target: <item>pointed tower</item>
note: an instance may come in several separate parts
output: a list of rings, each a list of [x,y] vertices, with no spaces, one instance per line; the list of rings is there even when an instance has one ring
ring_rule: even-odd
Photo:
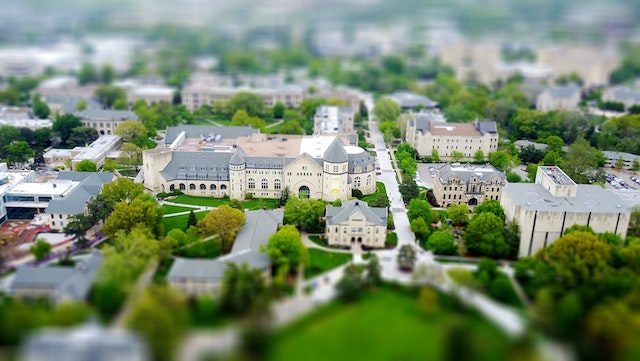
[[[237,150],[234,154],[229,161],[229,170],[230,192],[230,198],[240,200],[244,200],[246,191],[246,186],[245,182],[246,178],[246,165],[244,157],[241,150]]]
[[[327,201],[333,201],[337,199],[345,199],[349,196],[348,191],[348,155],[342,143],[337,136],[332,142],[323,155],[323,199]]]

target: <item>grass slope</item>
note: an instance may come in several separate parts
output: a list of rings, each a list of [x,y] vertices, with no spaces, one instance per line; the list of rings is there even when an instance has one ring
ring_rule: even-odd
[[[350,254],[329,252],[317,249],[311,248],[309,250],[309,264],[305,266],[304,275],[305,279],[307,279],[335,268],[350,261],[352,257]]]

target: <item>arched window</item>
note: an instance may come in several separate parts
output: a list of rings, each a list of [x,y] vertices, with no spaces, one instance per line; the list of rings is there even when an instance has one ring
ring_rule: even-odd
[[[264,178],[262,179],[261,180],[261,188],[264,189],[268,189],[268,179]]]
[[[185,184],[181,183],[179,184],[179,188],[180,190],[184,190],[186,189]]]
[[[196,189],[196,185],[192,183],[192,184],[189,185],[189,189],[191,190],[195,190]]]
[[[366,184],[367,186],[371,184],[372,179],[371,175],[368,175],[366,180]]]
[[[226,190],[227,188],[228,187],[224,184],[223,183],[220,187],[221,190]]]
[[[200,190],[206,190],[206,185],[204,184],[200,184]]]
[[[210,186],[210,190],[216,190],[217,188],[215,184],[211,184]]]
[[[248,188],[251,189],[255,189],[255,180],[253,178],[249,178],[248,181]]]
[[[299,189],[298,194],[299,192],[299,198],[309,198],[310,194],[310,190],[308,186],[301,186]]]
[[[282,185],[281,184],[281,180],[279,179],[275,179],[274,182],[274,188],[278,190],[281,189]]]
[[[361,186],[361,182],[360,177],[355,177],[354,180],[354,185],[355,187],[359,187]]]
[[[175,185],[173,184],[171,184],[169,188],[171,190],[169,191],[174,191],[175,189]]]

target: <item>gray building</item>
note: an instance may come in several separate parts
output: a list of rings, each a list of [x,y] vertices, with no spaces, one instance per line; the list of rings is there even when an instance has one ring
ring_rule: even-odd
[[[397,91],[393,93],[386,96],[396,103],[404,110],[431,109],[438,107],[438,103],[434,101],[427,97],[417,93],[406,91]]]
[[[574,84],[570,84],[566,85],[561,85],[551,86],[544,88],[537,98],[536,103],[536,108],[543,111],[560,110],[577,110],[581,97],[581,91],[580,87]]]
[[[433,193],[439,205],[443,207],[447,207],[453,204],[465,204],[472,208],[478,204],[486,200],[495,200],[499,201],[502,194],[502,190],[506,183],[506,176],[489,164],[481,165],[463,164],[455,163],[453,164],[447,164],[440,168],[434,180],[434,186]]]
[[[167,279],[172,286],[187,294],[193,295],[204,294],[215,294],[223,277],[228,262],[239,264],[246,264],[250,267],[260,270],[267,275],[271,265],[271,260],[261,248],[266,247],[269,237],[277,231],[283,220],[283,212],[272,210],[257,210],[251,211],[245,210],[246,222],[237,235],[230,253],[216,259],[199,259],[177,258],[168,274]]]
[[[125,110],[88,109],[83,111],[76,112],[73,114],[80,118],[84,126],[96,129],[100,135],[110,134],[114,134],[115,130],[120,123],[129,120],[138,120],[138,116],[131,111]]]
[[[634,105],[640,105],[640,91],[636,89],[625,86],[616,86],[608,89],[603,92],[602,97],[603,101],[608,101],[619,102],[624,104],[625,108],[628,108]]]
[[[385,246],[388,214],[388,209],[380,207],[370,207],[366,202],[359,200],[350,200],[342,203],[341,207],[336,207],[328,205],[326,208],[326,223],[325,236],[329,245],[347,247],[356,244],[372,248],[381,248]]]
[[[605,165],[606,167],[615,168],[617,167],[617,164],[620,159],[622,160],[622,169],[629,170],[634,166],[634,162],[640,164],[640,156],[638,155],[624,152],[610,151],[602,151],[606,158]]]

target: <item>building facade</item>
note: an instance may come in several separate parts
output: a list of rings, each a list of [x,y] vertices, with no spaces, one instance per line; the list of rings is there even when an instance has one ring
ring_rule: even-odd
[[[244,199],[249,195],[258,198],[279,198],[286,189],[293,195],[330,201],[349,198],[353,189],[359,189],[364,195],[376,192],[375,159],[363,149],[356,146],[346,145],[337,137],[322,136],[274,135],[261,134],[249,127],[202,127],[183,126],[167,129],[166,145],[143,152],[144,185],[150,192],[157,193],[178,190],[191,195]]]
[[[99,135],[108,135],[115,134],[115,130],[120,123],[129,120],[138,120],[138,116],[133,112],[125,110],[86,110],[73,113],[80,118],[84,126],[93,128],[97,130]]]
[[[451,160],[454,152],[462,153],[464,159],[471,159],[478,150],[482,151],[485,156],[489,153],[497,150],[499,137],[497,130],[496,123],[487,121],[477,121],[473,123],[447,123],[432,121],[425,117],[415,117],[407,122],[406,141],[417,151],[420,156],[430,156],[435,149],[438,153],[439,157],[444,160]]]
[[[574,225],[590,226],[596,233],[612,232],[625,239],[630,219],[630,210],[623,200],[614,192],[603,188],[597,185],[578,185],[558,167],[540,166],[537,171],[535,183],[508,183],[504,189],[501,204],[505,211],[506,219],[518,223],[520,230],[519,256],[533,256],[539,250],[546,247],[562,236],[566,229]]]
[[[314,135],[323,135],[344,137],[355,134],[354,125],[354,113],[352,107],[326,106],[319,106],[316,110],[314,117]]]
[[[544,88],[542,92],[537,96],[536,107],[539,110],[547,111],[558,110],[577,110],[581,99],[581,88],[574,84],[568,84],[570,85],[556,86],[551,86]]]
[[[503,188],[506,184],[506,178],[504,174],[493,167],[489,164],[483,165],[462,165],[457,164],[448,164],[439,169],[434,181],[433,193],[439,205],[443,207],[447,207],[453,204],[464,204],[472,208],[486,200],[500,200]]]
[[[387,228],[388,208],[374,207],[370,207],[366,202],[359,200],[350,200],[344,202],[340,207],[336,207],[328,205],[326,209],[326,223],[325,236],[329,245],[334,246],[350,247],[351,245],[358,244],[370,248],[383,248],[385,245]]]

